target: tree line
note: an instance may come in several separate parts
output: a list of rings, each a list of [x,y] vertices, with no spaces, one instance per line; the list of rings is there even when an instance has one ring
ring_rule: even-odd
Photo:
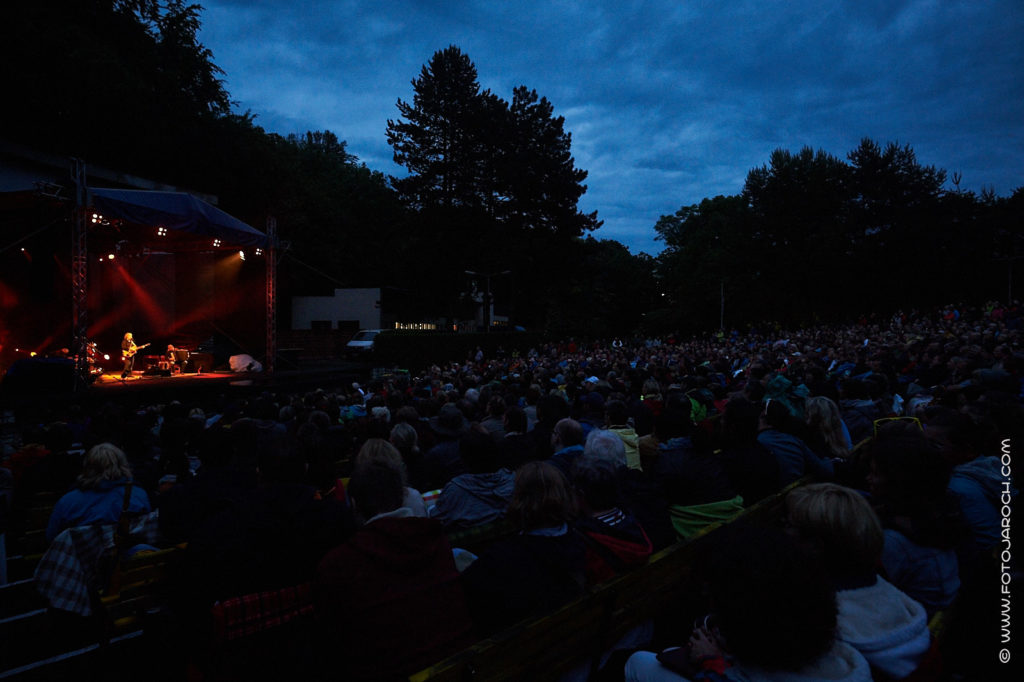
[[[775,150],[766,165],[750,170],[740,194],[706,199],[660,218],[654,229],[666,247],[658,259],[657,275],[672,304],[665,323],[707,329],[721,325],[724,299],[726,327],[765,318],[785,323],[807,323],[848,319],[864,311],[891,312],[916,306],[932,306],[957,301],[1006,298],[1010,293],[1013,261],[1024,254],[1024,187],[1002,199],[989,190],[977,194],[959,189],[959,178],[953,178],[953,189],[946,189],[947,171],[919,163],[911,146],[865,139],[843,159],[805,147],[798,152]]]
[[[406,175],[392,178],[361,163],[333,131],[284,136],[262,129],[254,112],[236,112],[211,52],[198,42],[202,7],[179,0],[41,0],[12,6],[0,30],[0,67],[12,106],[2,108],[4,130],[23,144],[219,196],[222,208],[259,228],[268,214],[277,217],[279,236],[290,244],[281,272],[281,295],[325,293],[336,287],[383,286],[393,309],[404,317],[466,318],[475,306],[468,294],[485,286],[480,275],[488,275],[497,310],[517,324],[554,334],[600,336],[716,327],[724,320],[731,327],[769,318],[785,322],[836,317],[869,309],[926,304],[963,296],[996,296],[1021,247],[1022,191],[1005,198],[946,188],[946,171],[919,165],[911,147],[865,141],[844,160],[810,150],[774,152],[766,165],[751,171],[740,195],[705,199],[658,220],[654,228],[666,247],[660,255],[632,254],[619,242],[594,237],[602,221],[577,207],[588,175],[572,157],[572,138],[554,104],[525,84],[514,89],[508,98],[481,88],[473,61],[455,45],[437,51],[412,81],[412,100],[397,99],[397,118],[386,122],[385,135]]]

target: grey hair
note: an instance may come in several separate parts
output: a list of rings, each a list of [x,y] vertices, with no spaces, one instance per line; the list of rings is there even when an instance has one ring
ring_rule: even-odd
[[[584,458],[588,459],[603,460],[611,463],[616,467],[623,467],[627,466],[625,446],[621,438],[613,432],[606,430],[594,429],[587,435],[584,451]]]
[[[410,450],[417,448],[418,440],[418,435],[415,428],[409,424],[404,422],[400,422],[391,429],[389,441],[400,450],[404,448]]]
[[[132,473],[125,455],[122,450],[110,443],[100,443],[89,450],[83,462],[83,470],[76,482],[81,489],[90,489],[95,488],[103,481],[118,481],[132,478]]]

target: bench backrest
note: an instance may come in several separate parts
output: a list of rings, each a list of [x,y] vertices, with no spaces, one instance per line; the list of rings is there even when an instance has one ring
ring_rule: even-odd
[[[494,680],[537,679],[556,679],[569,671],[592,666],[603,652],[629,631],[653,617],[665,613],[684,598],[691,585],[690,577],[695,558],[721,523],[715,523],[689,539],[675,544],[652,556],[646,565],[609,581],[552,614],[519,623],[504,631],[411,676],[411,681],[460,681],[472,678]],[[785,495],[804,481],[798,481],[782,491],[766,498],[727,523],[743,522],[758,525],[777,525],[781,518]]]

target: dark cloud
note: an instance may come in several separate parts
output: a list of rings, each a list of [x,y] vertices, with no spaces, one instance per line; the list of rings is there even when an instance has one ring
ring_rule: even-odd
[[[748,170],[766,163],[772,149],[810,146],[843,158],[863,137],[912,145],[921,162],[961,172],[965,189],[990,187],[1005,196],[1024,183],[1024,40],[1024,5],[1019,0],[977,1],[915,0],[762,2],[524,1],[377,2],[357,0],[207,0],[201,38],[224,69],[230,94],[266,129],[284,134],[330,128],[367,166],[397,175],[384,134],[387,119],[396,117],[395,101],[412,97],[411,81],[435,51],[455,43],[477,64],[481,85],[508,99],[514,87],[525,84],[550,99],[571,133],[577,165],[590,172],[581,208],[598,211],[605,224],[596,236],[620,240],[634,250],[658,251],[652,228],[659,216],[714,195],[739,193]]]

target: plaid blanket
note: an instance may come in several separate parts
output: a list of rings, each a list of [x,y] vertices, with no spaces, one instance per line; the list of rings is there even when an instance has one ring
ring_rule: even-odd
[[[297,618],[312,615],[313,609],[310,584],[308,582],[294,586],[254,593],[217,602],[211,609],[214,625],[214,634],[217,642],[223,642],[242,638],[284,625]]]
[[[109,576],[101,576],[101,565],[104,558],[115,545],[116,524],[83,526],[67,529],[58,534],[40,560],[34,575],[36,588],[52,608],[84,616],[90,616],[93,612],[92,596],[102,587],[99,582]],[[154,511],[134,519],[130,529],[130,545],[155,544],[159,541],[158,512]]]

